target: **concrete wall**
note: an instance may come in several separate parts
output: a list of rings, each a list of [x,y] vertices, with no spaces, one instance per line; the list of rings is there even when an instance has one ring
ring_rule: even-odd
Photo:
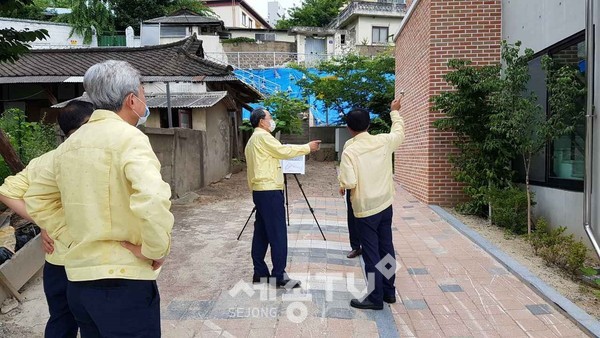
[[[530,48],[537,52],[578,32],[585,28],[585,1],[577,0],[546,0],[526,1],[502,0],[502,38],[510,42],[521,41],[524,47]]]
[[[230,172],[231,158],[230,141],[231,143],[231,121],[225,105],[222,102],[212,107],[206,109],[206,141],[204,149],[204,184],[206,185],[220,180]]]
[[[280,31],[258,30],[230,30],[231,38],[244,37],[254,39],[256,34],[264,34],[262,33],[271,34],[276,34],[275,41],[282,42],[296,43],[296,36],[292,35],[289,35],[287,31]]]
[[[266,53],[270,52],[289,53],[296,53],[296,43],[294,42],[268,41],[270,42],[263,42],[257,43],[253,42],[231,43],[227,43],[223,44],[223,48],[226,53],[241,52],[250,52],[257,53],[262,52]]]
[[[31,30],[44,29],[48,30],[49,36],[46,40],[37,40],[31,43],[32,48],[58,48],[91,46],[89,45],[85,45],[83,36],[76,34],[70,37],[71,28],[68,24],[56,23],[41,21],[14,19],[4,18],[0,18],[0,28],[14,28],[18,30],[22,30],[27,29]],[[97,40],[95,45],[92,42],[92,46],[97,45]]]
[[[197,34],[199,40],[203,41],[202,47],[205,53],[220,53],[224,52],[222,42],[221,44],[219,36],[209,35],[201,35],[198,31],[198,26],[192,26],[192,34],[195,33]],[[185,38],[183,37],[172,37],[168,38],[160,38],[160,44],[167,44],[179,41]]]
[[[206,141],[206,132],[187,129],[175,128],[171,129],[149,128],[145,128],[145,132],[148,136],[154,151],[161,164],[161,173],[164,181],[170,184],[173,198],[178,198],[187,192],[199,189],[203,186],[203,168],[205,163],[202,150]]]

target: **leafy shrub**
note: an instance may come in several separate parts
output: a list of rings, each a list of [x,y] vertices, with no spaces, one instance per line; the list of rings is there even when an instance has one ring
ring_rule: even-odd
[[[255,43],[256,41],[255,39],[244,37],[235,37],[237,38],[225,39],[220,42],[224,43],[228,43],[232,44],[233,43]]]
[[[522,234],[527,232],[527,198],[526,191],[514,186],[503,189],[491,189],[488,197],[492,206],[492,222],[498,226],[509,230],[516,234]]]
[[[53,125],[40,122],[27,122],[25,114],[21,109],[12,108],[5,111],[0,118],[0,128],[4,131],[13,147],[23,163],[27,165],[30,160],[43,154],[55,148],[56,146],[56,135]],[[2,181],[8,176],[12,174],[9,169],[3,158],[0,157],[0,178]]]
[[[547,264],[559,267],[572,275],[579,274],[584,265],[587,254],[587,248],[581,241],[575,240],[573,234],[565,235],[566,227],[561,226],[554,229],[550,229],[548,222],[542,218],[537,221],[535,230],[532,234],[530,241],[535,253],[544,259]]]

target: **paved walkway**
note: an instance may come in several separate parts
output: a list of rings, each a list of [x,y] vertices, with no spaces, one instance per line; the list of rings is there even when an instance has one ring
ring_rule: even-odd
[[[304,282],[301,290],[276,290],[265,285],[254,286],[250,284],[251,268],[249,249],[252,225],[244,233],[241,246],[234,249],[228,246],[213,256],[197,256],[164,271],[160,279],[163,313],[163,329],[166,337],[271,337],[353,336],[410,337],[576,337],[586,336],[580,329],[479,247],[461,234],[430,209],[399,188],[394,205],[394,242],[399,263],[396,279],[399,302],[385,306],[383,311],[357,310],[349,306],[350,299],[364,294],[365,284],[360,259],[346,259],[349,249],[345,206],[342,198],[309,198],[327,241],[324,241],[304,199],[294,200],[290,205],[289,251],[288,274]],[[229,261],[235,257],[237,268],[228,268],[211,281],[194,283],[207,277],[200,274],[185,277],[190,262],[210,264],[214,260]],[[242,224],[248,215],[241,215],[237,224]],[[233,213],[249,207],[248,202]],[[212,216],[218,218],[221,210],[216,210]],[[185,236],[193,236],[184,227]]]

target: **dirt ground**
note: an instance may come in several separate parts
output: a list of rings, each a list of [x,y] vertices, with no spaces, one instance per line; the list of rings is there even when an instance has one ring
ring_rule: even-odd
[[[512,257],[551,287],[581,308],[589,314],[600,320],[600,301],[593,293],[594,289],[584,284],[575,281],[559,269],[551,266],[547,266],[541,257],[534,255],[531,246],[524,238],[506,234],[504,229],[494,226],[490,226],[487,220],[479,217],[462,215],[451,209],[446,210],[451,213],[469,227],[477,232],[493,244]]]

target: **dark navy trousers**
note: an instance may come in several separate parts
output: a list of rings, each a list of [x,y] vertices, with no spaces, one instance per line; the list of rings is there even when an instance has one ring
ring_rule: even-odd
[[[353,211],[350,195],[351,190],[346,190],[347,212],[347,222],[349,233],[349,237],[350,243],[352,250],[357,250],[361,248],[360,239],[360,234],[357,228],[356,224],[356,220]]]
[[[68,280],[64,266],[54,265],[45,261],[43,272],[43,286],[49,310],[50,317],[46,325],[44,337],[49,338],[73,338],[77,337],[78,325],[69,307],[67,299],[67,290]]]
[[[69,304],[81,331],[81,338],[98,337],[123,337],[152,338],[161,336],[160,313],[160,298],[156,281],[150,280],[102,279],[93,281],[69,282],[67,293]]]
[[[388,255],[391,256],[388,267],[391,272],[395,272],[396,267],[395,258],[395,252],[392,239],[392,228],[391,230],[393,211],[391,206],[375,215],[363,218],[356,218],[356,225],[359,230],[363,253],[363,257],[365,264],[365,270],[370,289],[373,282],[375,283],[374,289],[368,296],[369,300],[377,305],[383,305],[383,296],[395,296],[395,273],[388,278],[384,276],[380,270],[375,267],[378,263]]]
[[[283,191],[277,190],[269,191],[253,191],[253,199],[256,209],[256,217],[254,225],[254,232],[251,252],[254,268],[254,275],[260,277],[265,277],[269,276],[269,271],[264,259],[269,245],[271,248],[271,259],[273,267],[272,271],[270,275],[278,280],[286,279],[285,270],[287,262],[287,254],[288,248],[284,201],[284,196]]]

